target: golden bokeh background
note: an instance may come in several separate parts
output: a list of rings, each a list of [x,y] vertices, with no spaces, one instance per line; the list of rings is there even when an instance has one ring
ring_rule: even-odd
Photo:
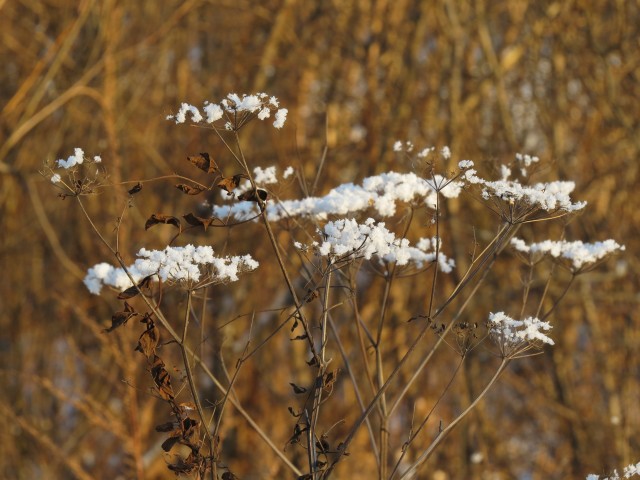
[[[640,5],[636,0],[502,1],[476,0],[266,0],[196,0],[159,2],[32,0],[0,0],[0,270],[0,413],[5,428],[0,429],[0,478],[170,478],[153,425],[166,421],[167,407],[149,393],[150,377],[134,348],[140,330],[136,323],[108,335],[102,333],[118,303],[114,295],[90,296],[81,281],[88,267],[110,259],[72,199],[60,200],[48,179],[40,175],[44,162],[70,156],[75,146],[102,157],[113,183],[174,173],[193,174],[184,156],[207,150],[222,164],[230,158],[211,131],[165,121],[185,101],[200,106],[204,100],[218,101],[228,93],[268,92],[290,111],[282,131],[255,123],[243,131],[244,151],[252,165],[295,166],[312,180],[326,145],[327,155],[317,192],[390,169],[409,172],[414,166],[391,152],[395,139],[410,139],[418,146],[450,146],[455,160],[471,158],[488,173],[520,152],[538,155],[545,166],[544,178],[576,181],[575,198],[589,201],[586,211],[567,226],[566,238],[593,241],[613,238],[627,246],[626,252],[579,279],[552,317],[556,346],[540,356],[518,361],[502,376],[498,385],[427,463],[421,478],[562,479],[607,472],[640,461],[640,335],[638,257],[640,217]],[[222,286],[211,293],[215,314],[201,352],[219,375],[232,368],[247,339],[250,311],[286,304],[286,295],[262,229],[257,225],[185,236],[184,242],[207,242],[228,253],[252,253],[264,266],[236,285]],[[283,449],[295,424],[286,407],[296,404],[288,383],[305,374],[303,346],[292,345],[285,333],[244,366],[236,388],[243,405]],[[242,479],[293,477],[230,406],[223,430],[223,462]],[[152,212],[188,212],[196,201],[177,195],[172,187],[152,184],[127,212],[120,238],[121,251],[128,260],[142,246],[158,248],[171,237],[164,228],[143,232],[144,221]],[[483,351],[471,357],[437,415],[446,422],[480,390],[492,359]],[[454,366],[455,355],[444,355],[409,396],[407,409],[426,413]],[[475,300],[481,314],[518,300],[519,273],[505,260],[488,280],[497,294]],[[125,189],[113,189],[85,201],[99,228],[109,237],[126,203]],[[480,215],[455,202],[450,206],[453,257],[463,266],[474,234],[468,228]],[[377,478],[364,431],[335,478]],[[423,310],[424,301],[411,295],[419,277],[400,282],[389,316],[399,325]],[[414,326],[407,325],[388,338],[390,366],[410,340]],[[375,317],[382,286],[374,283],[360,300],[363,318]],[[256,316],[256,336],[278,316]],[[289,446],[286,454],[304,466],[304,450]],[[301,194],[290,183],[277,192],[286,198]],[[202,380],[204,397],[218,395]],[[561,230],[544,227],[537,239]],[[336,412],[352,423],[355,412]],[[177,354],[171,372],[180,377]]]

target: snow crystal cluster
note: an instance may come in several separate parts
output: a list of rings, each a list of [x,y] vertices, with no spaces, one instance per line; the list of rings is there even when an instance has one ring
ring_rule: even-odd
[[[482,187],[482,198],[486,200],[494,198],[514,204],[522,203],[550,212],[562,210],[566,212],[572,212],[580,210],[586,206],[586,202],[578,202],[572,203],[570,195],[575,188],[575,183],[570,181],[560,181],[537,183],[533,185],[523,185],[518,181],[509,179],[512,173],[510,168],[504,165],[501,166],[501,179],[492,181],[477,177],[473,162],[469,160],[463,160],[457,164],[463,171],[460,178],[467,184]],[[537,157],[522,156],[518,154],[517,159],[522,158],[523,165],[529,165],[534,162],[538,161]]]
[[[127,270],[136,283],[148,276],[155,275],[163,281],[180,282],[198,282],[204,274],[206,278],[217,283],[237,281],[239,273],[256,269],[259,264],[250,255],[221,257],[216,257],[211,246],[199,246],[187,245],[183,247],[167,247],[163,250],[148,250],[143,248],[137,253],[138,259]],[[94,294],[98,295],[104,285],[112,286],[119,290],[123,290],[132,286],[131,281],[124,269],[114,267],[107,263],[100,263],[89,269],[84,282],[89,291]]]
[[[511,245],[518,251],[530,255],[533,264],[542,257],[548,255],[557,259],[563,259],[569,262],[573,271],[576,272],[601,260],[609,255],[619,251],[625,251],[625,245],[620,245],[612,239],[593,243],[584,243],[581,241],[555,241],[547,240],[540,242],[527,245],[522,239],[516,238],[512,238]]]
[[[374,219],[369,218],[363,223],[359,223],[352,219],[344,219],[328,222],[320,233],[323,238],[322,243],[314,242],[310,245],[320,255],[334,260],[354,253],[368,260],[375,256],[386,262],[394,262],[401,267],[412,263],[418,268],[436,261],[436,247],[440,247],[437,239],[428,239],[422,238],[415,246],[411,246],[408,239],[396,238],[395,234],[387,229],[384,223],[376,223]],[[455,261],[447,258],[443,253],[438,252],[437,258],[440,269],[446,273],[451,272]],[[296,242],[295,247],[305,250],[310,247]]]
[[[546,344],[554,345],[553,340],[542,332],[551,330],[551,325],[534,317],[528,317],[522,320],[516,320],[510,317],[503,312],[496,313],[490,313],[488,321],[489,336],[506,352],[512,352],[532,342],[538,341]]]
[[[456,177],[448,178],[437,174],[425,179],[411,172],[407,173],[388,172],[365,178],[361,184],[345,183],[331,190],[325,196],[286,200],[267,205],[266,212],[269,220],[276,221],[289,217],[310,216],[322,221],[333,215],[346,216],[369,209],[375,209],[380,217],[390,217],[396,213],[396,203],[401,202],[414,202],[435,209],[440,195],[446,198],[457,198],[465,186],[478,186],[482,188],[482,197],[486,200],[494,198],[514,204],[519,203],[549,212],[565,211],[572,212],[585,208],[586,202],[572,202],[570,196],[575,187],[574,182],[562,181],[539,183],[530,186],[524,185],[515,180],[509,180],[511,169],[504,167],[502,180],[491,181],[478,177],[472,160],[463,160],[458,163],[460,171]],[[213,215],[220,218],[233,218],[239,221],[250,219],[258,214],[257,208],[254,202],[246,201],[233,204],[213,207]],[[273,171],[267,169],[255,173],[262,183],[273,182]],[[410,151],[414,145],[410,143],[395,142],[394,151]],[[440,153],[449,158],[452,152],[445,146]],[[534,157],[524,156],[523,164],[532,164]],[[428,154],[433,148],[425,149]]]
[[[535,163],[539,162],[539,157],[527,155],[528,154],[517,153],[515,157],[516,158],[516,162],[520,165],[520,169],[521,175],[526,177],[528,172],[528,167]]]
[[[276,204],[267,204],[267,215],[269,220],[276,221],[289,217],[304,216],[312,216],[320,220],[326,219],[330,215],[347,215],[373,208],[382,217],[390,217],[396,213],[396,203],[417,201],[433,208],[436,204],[438,192],[446,198],[455,198],[460,194],[463,184],[459,182],[448,180],[441,176],[437,175],[430,179],[423,179],[412,173],[389,172],[365,178],[360,186],[353,183],[342,184],[320,197],[307,197],[302,199],[284,200]],[[255,216],[257,212],[254,202],[245,201],[230,205],[214,206],[213,214],[220,218],[232,217],[241,221]]]
[[[495,181],[488,181],[475,177],[469,179],[471,183],[478,183],[484,186],[482,193],[484,199],[496,198],[513,203],[523,202],[528,205],[534,206],[548,212],[560,210],[567,212],[572,212],[580,210],[586,206],[586,202],[580,202],[572,203],[570,194],[575,188],[575,183],[570,181],[559,181],[540,183],[529,186],[524,186],[519,182],[506,179]]]
[[[205,102],[202,110],[204,114],[196,107],[187,103],[182,103],[176,114],[167,116],[167,120],[173,120],[177,123],[186,123],[188,114],[193,123],[205,122],[211,124],[223,118],[226,114],[228,121],[225,125],[226,130],[234,130],[234,125],[230,120],[237,121],[237,115],[256,116],[260,121],[271,117],[274,111],[274,127],[278,129],[283,127],[287,116],[288,110],[284,108],[279,108],[279,103],[276,97],[262,93],[239,96],[233,92],[218,103]]]
[[[74,150],[74,154],[69,156],[66,160],[64,159],[58,159],[56,162],[57,168],[59,168],[67,170],[82,164],[86,161],[97,164],[101,163],[102,160],[100,156],[94,156],[93,159],[86,159],[84,152],[81,148],[76,147]],[[58,173],[54,173],[50,179],[53,184],[58,183],[62,181],[62,176]]]

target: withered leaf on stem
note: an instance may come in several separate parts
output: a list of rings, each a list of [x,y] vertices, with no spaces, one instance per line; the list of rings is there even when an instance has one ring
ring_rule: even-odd
[[[144,288],[148,288],[149,285],[153,276],[154,275],[150,275],[141,280],[138,284],[130,287],[120,293],[116,298],[123,300],[132,298],[138,295],[140,291]]]
[[[126,310],[117,312],[112,316],[112,326],[102,331],[108,333],[125,324],[132,317],[138,315],[132,307],[125,300],[124,305]]]
[[[237,196],[237,199],[243,201],[249,201],[258,202],[258,199],[264,201],[268,199],[268,192],[260,187],[255,190],[250,190],[243,193]]]
[[[173,436],[170,437],[162,443],[161,447],[163,451],[168,452],[172,449],[172,448],[180,439],[180,433],[178,433]]]
[[[325,389],[329,389],[333,386],[337,379],[340,370],[339,368],[334,370],[327,373],[326,374],[323,380],[323,382]]]
[[[131,195],[133,195],[141,191],[143,187],[143,186],[139,181],[135,186],[131,188],[128,192]]]
[[[312,302],[314,299],[318,298],[319,294],[317,289],[311,290],[313,289],[308,289],[307,295],[305,297],[305,302],[308,303]]]
[[[195,156],[188,156],[187,159],[188,161],[200,169],[208,173],[214,173],[220,170],[219,168],[214,160],[210,158],[210,155],[205,152]]]
[[[198,463],[194,461],[193,454],[191,454],[185,459],[179,458],[175,463],[167,465],[167,468],[172,471],[179,475],[188,475],[193,472],[198,468]]]
[[[168,422],[162,424],[156,425],[155,430],[158,432],[169,432],[175,430],[179,427],[179,423],[175,422]]]
[[[153,362],[151,364],[151,373],[158,389],[158,391],[162,399],[167,400],[173,399],[174,395],[171,383],[171,378],[165,367],[165,365],[161,358],[154,354]]]
[[[288,441],[288,444],[293,444],[298,443],[300,442],[299,437],[310,428],[306,427],[302,428],[299,423],[296,423],[294,428],[294,432],[293,434]]]
[[[295,384],[290,382],[290,384],[292,387],[295,394],[302,394],[306,392],[307,390],[306,388],[298,386]]]
[[[162,214],[152,214],[146,222],[145,225],[145,230],[147,230],[155,225],[160,224],[169,224],[174,226],[179,229],[181,228],[180,220],[176,217],[168,215]]]
[[[150,328],[148,328],[140,335],[137,347],[136,347],[135,351],[139,351],[147,357],[151,357],[151,355],[155,354],[155,350],[158,344],[159,340],[159,333],[157,328],[152,324]]]
[[[187,223],[193,226],[202,226],[206,232],[208,227],[212,225],[218,219],[215,217],[208,218],[204,218],[196,216],[192,213],[185,214],[183,217]]]
[[[229,195],[231,195],[233,190],[238,187],[239,184],[242,179],[249,179],[245,174],[237,174],[232,177],[223,177],[217,184],[218,187],[228,192]]]
[[[196,420],[188,417],[182,422],[183,432],[183,436],[185,439],[191,437],[198,432],[199,428],[199,422]]]
[[[184,193],[188,195],[197,195],[204,191],[206,189],[202,187],[197,185],[193,185],[193,186],[186,184],[176,184],[175,187],[182,191]]]
[[[292,341],[304,340],[308,338],[308,336],[305,332],[305,334],[299,335],[295,337],[290,339]]]

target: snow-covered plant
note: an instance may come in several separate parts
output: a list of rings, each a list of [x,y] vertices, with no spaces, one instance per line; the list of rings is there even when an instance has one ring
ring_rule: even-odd
[[[88,268],[84,282],[90,293],[101,295],[105,286],[115,290],[124,307],[113,315],[109,333],[137,316],[145,326],[135,349],[145,355],[158,396],[169,405],[174,420],[157,428],[170,434],[161,447],[169,453],[177,443],[186,446],[190,455],[169,464],[173,472],[213,477],[224,464],[220,449],[221,422],[227,402],[234,405],[293,475],[314,480],[331,477],[340,461],[346,461],[356,434],[365,426],[380,478],[413,478],[450,431],[479,403],[510,362],[554,346],[552,316],[564,293],[544,312],[545,294],[536,302],[530,299],[531,275],[521,305],[491,305],[490,311],[467,311],[473,297],[486,286],[486,276],[510,245],[531,273],[546,257],[565,266],[575,278],[625,248],[612,239],[592,243],[551,239],[528,244],[515,233],[584,210],[587,203],[571,199],[575,184],[570,181],[527,181],[540,159],[520,152],[513,163],[501,166],[499,178],[483,178],[472,160],[455,160],[450,147],[416,149],[412,141],[395,141],[391,150],[410,159],[415,171],[389,171],[338,185],[319,195],[284,196],[294,188],[293,177],[302,182],[299,167],[288,166],[281,174],[276,166],[258,166],[245,156],[240,133],[248,121],[273,119],[275,129],[283,128],[288,112],[275,97],[262,93],[240,95],[232,93],[218,102],[205,102],[201,109],[185,102],[168,119],[178,124],[190,122],[210,129],[227,150],[229,158],[214,160],[209,153],[188,154],[187,161],[209,177],[205,182],[171,173],[155,179],[177,179],[176,190],[193,197],[206,192],[220,192],[201,204],[200,212],[177,215],[154,213],[145,222],[144,229],[171,228],[176,235],[163,249],[140,248],[130,263],[117,235],[124,223],[118,217],[115,242],[97,228],[84,207],[85,196],[110,186],[99,156],[88,159],[79,147],[74,154],[47,166],[43,172],[65,197],[74,197],[113,257]],[[207,299],[194,294],[219,284],[241,281],[241,276],[262,268],[249,252],[238,250],[216,256],[213,245],[179,244],[185,230],[240,228],[251,222],[260,222],[289,297],[288,314],[255,348],[236,359],[236,371],[227,379],[218,378],[186,339],[190,320],[200,321],[193,302]],[[239,370],[263,345],[289,331],[295,336],[288,340],[305,342],[304,359],[309,369],[305,379],[292,378],[290,383],[300,402],[289,410],[292,415],[292,434],[286,445],[302,445],[305,460],[282,451],[243,407],[232,390]],[[481,343],[500,360],[484,389],[429,440],[425,432],[431,414],[421,419],[407,417],[407,397],[431,365],[435,354],[453,351],[460,362],[431,411],[436,407],[453,382],[460,366]],[[467,200],[483,204],[496,229],[473,247],[465,271],[457,271],[455,247],[445,226],[447,203]],[[390,319],[396,283],[410,279],[411,288],[422,292],[422,304],[409,307],[415,314],[404,322]],[[160,356],[160,330],[180,349],[187,389],[178,392],[171,384],[171,375]],[[210,379],[224,398],[216,407],[219,420],[212,424],[191,371],[194,364]],[[363,286],[377,281],[384,285],[373,317],[365,318],[358,307]],[[348,385],[355,391],[358,402],[350,406],[350,419],[334,417],[332,393]],[[165,314],[164,292],[170,288],[184,297],[184,314],[181,320]],[[407,348],[390,348],[387,340],[401,335],[410,323],[413,330]],[[135,202],[147,180],[127,182],[128,202]],[[354,334],[360,347],[347,353],[342,340]],[[401,425],[405,434],[401,439],[390,436],[390,424]],[[520,311],[514,319],[503,311]]]
[[[640,476],[640,462],[628,465],[629,466],[624,467],[622,475],[620,475],[616,469],[611,474],[606,476],[602,476],[595,474],[589,474],[586,478],[586,480],[620,480],[625,479],[632,478],[636,476]]]

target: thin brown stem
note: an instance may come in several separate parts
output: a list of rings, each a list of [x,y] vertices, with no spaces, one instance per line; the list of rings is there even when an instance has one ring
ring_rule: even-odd
[[[435,449],[458,424],[465,418],[467,414],[473,410],[495,383],[510,361],[510,358],[503,358],[498,368],[483,390],[478,395],[468,407],[446,427],[440,431],[431,444],[408,469],[404,471],[400,477],[400,480],[414,478],[420,466],[426,462]]]
[[[193,375],[186,346],[188,329],[191,312],[192,291],[189,289],[187,292],[187,305],[185,309],[184,323],[181,342],[179,343],[188,384],[202,425],[205,433],[205,436],[209,444],[210,456],[213,465],[215,461],[215,443],[208,426],[200,400]],[[213,467],[210,472],[213,476],[214,469]]]

